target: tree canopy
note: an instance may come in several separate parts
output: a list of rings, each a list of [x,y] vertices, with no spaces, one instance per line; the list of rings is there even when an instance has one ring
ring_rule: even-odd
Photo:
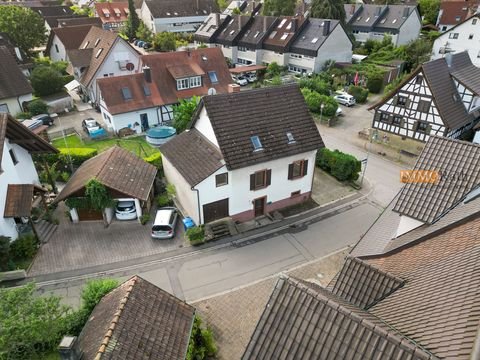
[[[195,111],[200,98],[195,96],[190,99],[181,99],[179,105],[173,106],[173,112],[174,118],[173,125],[176,129],[178,133],[185,130],[193,115]]]
[[[263,15],[268,16],[290,16],[294,15],[295,8],[296,4],[296,0],[265,0],[263,6]]]
[[[346,17],[344,6],[344,1],[338,0],[313,0],[311,4],[311,17],[314,18],[331,19],[335,19],[340,20],[343,24],[345,21],[345,15]]]
[[[61,91],[64,85],[64,79],[62,75],[56,68],[52,66],[41,65],[34,68],[30,77],[31,84],[34,90],[36,96],[45,96],[57,93]]]
[[[166,52],[171,51],[175,51],[176,49],[176,37],[174,33],[168,32],[162,32],[155,34],[155,35],[153,39],[153,46],[156,51]]]
[[[136,12],[133,0],[128,0],[129,13],[128,18],[126,24],[126,30],[125,32],[130,41],[131,40],[135,38],[140,25],[140,20],[137,13]]]
[[[8,5],[4,6],[0,6],[0,32],[5,32],[19,48],[27,54],[32,55],[32,49],[45,44],[47,39],[46,30],[44,25],[44,21],[40,15],[28,8],[12,5]]]
[[[430,24],[436,24],[437,18],[440,8],[440,0],[419,0],[419,6],[420,12],[422,15],[425,23]]]

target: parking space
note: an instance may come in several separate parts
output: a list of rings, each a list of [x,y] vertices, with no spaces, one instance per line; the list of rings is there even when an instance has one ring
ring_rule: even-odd
[[[32,276],[79,269],[123,261],[167,252],[185,246],[184,233],[181,219],[177,222],[176,235],[173,239],[165,240],[154,239],[150,237],[152,221],[143,226],[135,220],[131,221],[122,221],[114,220],[107,229],[102,221],[86,221],[75,224],[71,223],[63,214],[67,209],[61,204],[56,212],[61,224],[48,243],[44,244],[39,251],[28,274]]]
[[[82,136],[86,137],[86,133],[82,128],[82,121],[87,118],[92,118],[96,120],[104,129],[105,127],[105,123],[100,113],[99,113],[93,109],[86,109],[86,110],[67,113],[62,114],[57,118],[55,120],[54,125],[50,127],[47,131],[48,134],[61,134],[61,130],[73,128]]]

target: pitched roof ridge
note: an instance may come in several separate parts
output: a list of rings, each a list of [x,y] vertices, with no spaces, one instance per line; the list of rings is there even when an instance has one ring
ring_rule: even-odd
[[[399,282],[405,282],[405,279],[403,279],[390,272],[381,269],[365,261],[358,257],[349,256],[348,255],[346,260],[351,259],[351,260],[361,264],[376,272],[380,273],[393,279]]]
[[[295,83],[291,83],[293,84],[284,84],[277,86],[263,88],[253,89],[248,90],[250,91],[245,91],[229,93],[220,94],[212,95],[208,95],[203,97],[202,100],[204,99],[206,100],[214,98],[215,99],[230,97],[235,97],[248,96],[252,94],[259,93],[273,92],[278,91],[281,89],[295,88],[299,88],[299,85]]]
[[[127,285],[127,288],[124,297],[120,300],[119,305],[109,326],[107,330],[95,357],[95,360],[100,360],[108,345],[118,322],[119,322],[121,316],[126,304],[135,285],[138,279],[137,275],[132,277],[124,283],[115,289],[119,289],[123,285]]]

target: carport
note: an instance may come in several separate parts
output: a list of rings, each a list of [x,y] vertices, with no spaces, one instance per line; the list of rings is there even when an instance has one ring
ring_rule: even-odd
[[[240,75],[246,73],[256,72],[260,70],[264,70],[268,67],[261,65],[250,65],[246,66],[241,66],[229,69],[229,70],[232,75]]]

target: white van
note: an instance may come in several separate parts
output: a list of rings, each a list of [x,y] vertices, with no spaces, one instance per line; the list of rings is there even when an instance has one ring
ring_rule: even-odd
[[[177,209],[173,207],[166,207],[158,209],[156,215],[155,220],[152,227],[151,237],[159,239],[169,239],[175,237],[175,232],[178,216]]]

